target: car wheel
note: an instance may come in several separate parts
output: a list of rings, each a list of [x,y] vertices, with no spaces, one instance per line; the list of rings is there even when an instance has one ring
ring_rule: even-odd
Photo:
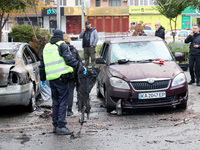
[[[177,110],[178,109],[186,110],[187,106],[187,102],[185,103],[183,103],[176,106]]]
[[[32,91],[30,101],[27,107],[27,111],[30,112],[34,112],[32,111],[36,110],[36,98],[34,89],[32,89]]]
[[[102,98],[103,97],[101,93],[100,92],[100,88],[98,80],[96,86],[97,97]]]
[[[114,110],[113,108],[109,106],[108,101],[108,94],[106,89],[105,92],[105,106],[107,110],[108,114],[109,113]]]

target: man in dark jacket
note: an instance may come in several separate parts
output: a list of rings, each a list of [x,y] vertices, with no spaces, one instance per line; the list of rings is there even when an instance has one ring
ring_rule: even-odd
[[[54,129],[53,127],[53,132],[60,134],[66,134],[64,135],[72,134],[72,133],[66,126],[67,122],[66,121],[66,112],[68,101],[68,96],[70,89],[68,75],[71,72],[73,72],[73,68],[75,68],[78,66],[78,62],[72,55],[67,44],[64,42],[63,37],[63,32],[60,30],[55,30],[54,34],[49,43],[46,44],[41,59],[40,72],[41,86],[45,87],[45,83],[46,79],[50,81],[50,85],[52,94],[52,98],[53,104],[52,102],[53,117],[52,115]]]
[[[98,40],[98,37],[97,30],[91,26],[91,22],[90,21],[86,21],[85,26],[86,24],[86,28],[81,33],[79,36],[82,40],[83,38],[82,45],[84,49],[84,53],[85,65],[87,68],[89,64],[89,57],[91,57],[91,62],[93,69],[95,66],[95,48],[97,44]]]
[[[155,31],[155,36],[157,36],[163,39],[164,41],[165,39],[165,28],[161,26],[160,22],[156,22],[155,25],[156,33]]]
[[[185,39],[185,43],[190,43],[190,51],[189,64],[189,68],[191,79],[189,83],[188,84],[190,85],[194,83],[195,83],[195,76],[196,74],[196,85],[199,86],[200,86],[200,80],[199,82],[200,76],[200,34],[199,29],[200,29],[198,25],[194,25],[193,28],[193,30],[189,36]],[[195,66],[195,70],[194,72],[194,68]],[[195,74],[194,73],[195,71]]]

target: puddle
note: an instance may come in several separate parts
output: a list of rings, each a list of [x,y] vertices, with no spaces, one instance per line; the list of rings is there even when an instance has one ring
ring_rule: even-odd
[[[21,140],[21,142],[19,143],[24,144],[29,141],[30,141],[30,137],[25,136],[23,137],[16,138],[17,140]]]

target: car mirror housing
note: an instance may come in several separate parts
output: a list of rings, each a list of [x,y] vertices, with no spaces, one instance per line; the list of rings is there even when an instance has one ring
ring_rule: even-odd
[[[176,62],[177,61],[181,62],[184,61],[184,54],[180,52],[176,52],[175,55]]]
[[[96,60],[96,64],[106,64],[104,60],[102,59],[104,58],[97,58]]]

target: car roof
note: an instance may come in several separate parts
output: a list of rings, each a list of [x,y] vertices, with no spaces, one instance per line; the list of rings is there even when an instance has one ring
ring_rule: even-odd
[[[0,45],[0,50],[4,49],[9,50],[19,50],[19,48],[22,44],[26,44],[28,43],[16,42],[1,42]]]
[[[122,43],[135,42],[150,41],[163,41],[161,38],[153,36],[131,36],[133,37],[129,37],[115,38],[107,38],[104,43]]]

